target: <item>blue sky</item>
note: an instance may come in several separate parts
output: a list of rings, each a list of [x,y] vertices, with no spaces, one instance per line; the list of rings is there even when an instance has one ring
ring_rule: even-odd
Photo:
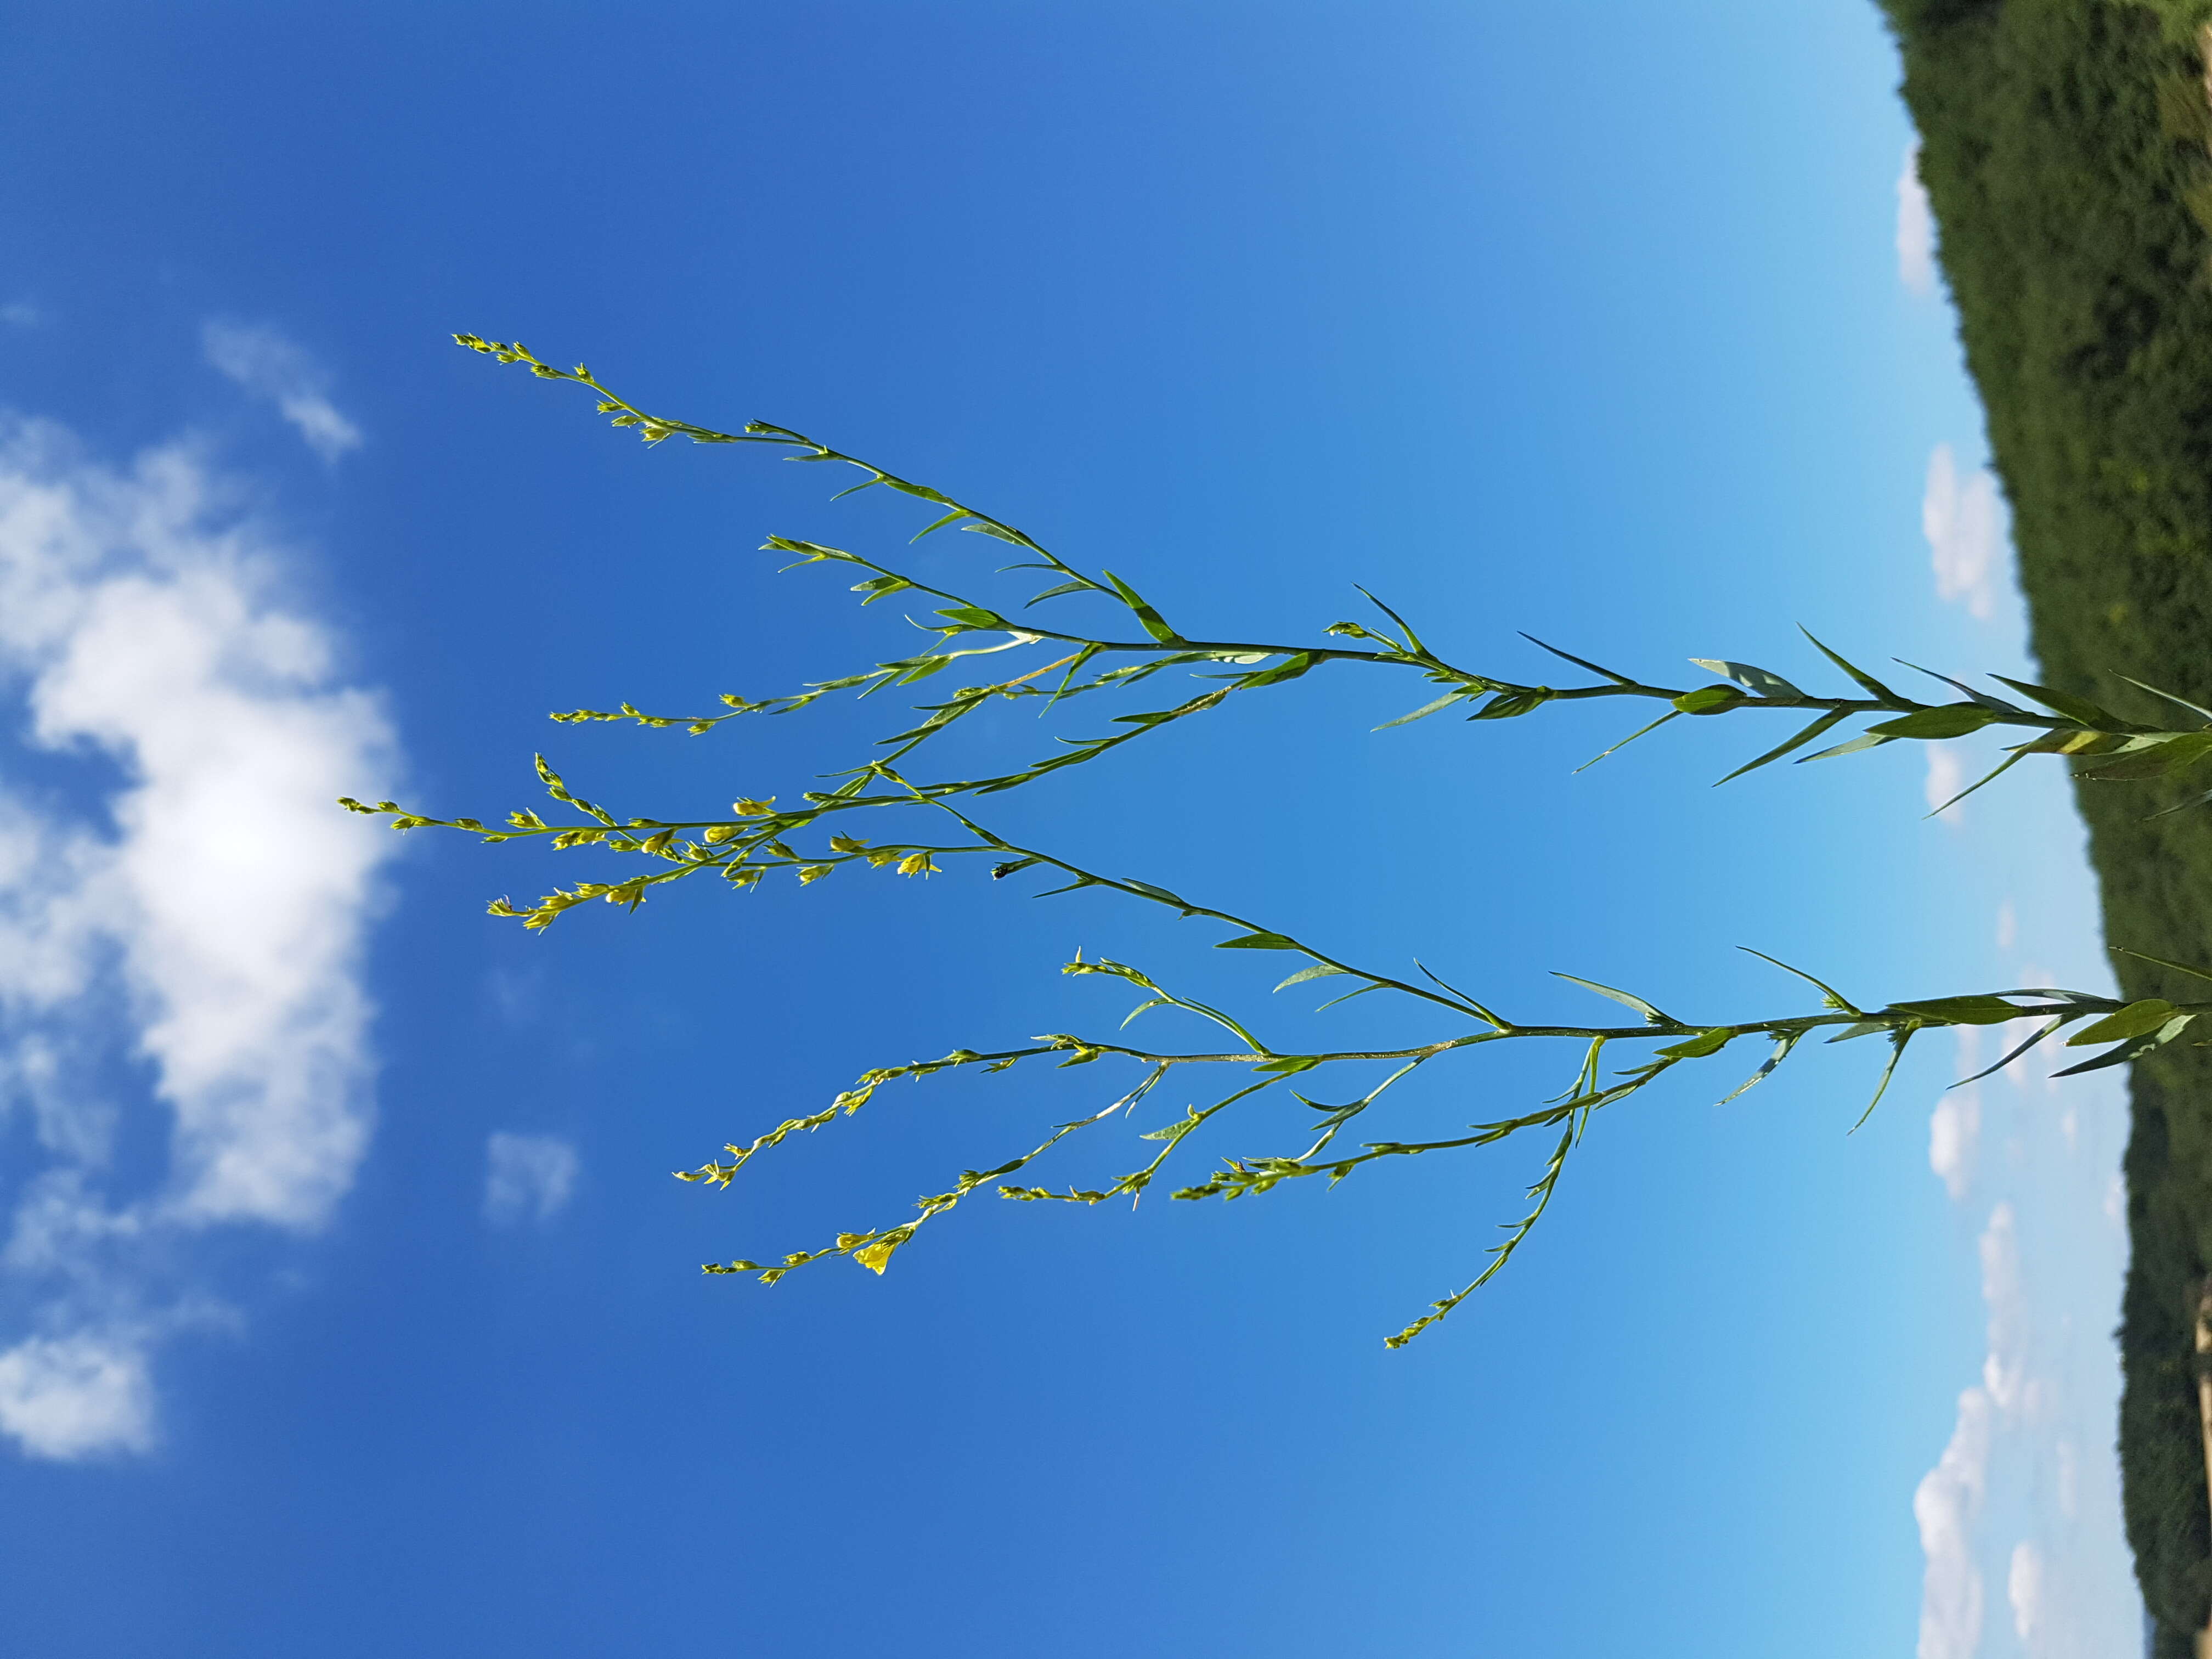
[[[860,548],[981,598],[1022,593],[883,491],[831,506],[823,470],[609,434],[580,397],[453,349],[453,329],[520,339],[670,415],[793,426],[976,502],[1208,633],[1310,640],[1374,588],[1469,666],[1543,678],[1518,629],[1662,678],[1713,654],[1819,678],[1797,622],[1856,655],[2010,672],[2023,632],[1948,309],[1901,245],[1895,58],[1867,7],[878,5],[799,8],[19,9],[0,27],[12,76],[0,189],[0,653],[4,653],[0,1314],[0,1598],[24,1653],[450,1652],[1568,1654],[1624,1644],[1708,1654],[2107,1653],[2133,1629],[2110,1466],[2118,1094],[1999,1076],[1930,1118],[1958,1054],[1920,1054],[1856,1138],[1869,1057],[1817,1052],[1726,1109],[1679,1088],[1602,1119],[1510,1272],[1402,1353],[1379,1340],[1471,1273],[1543,1154],[1522,1144],[1230,1205],[1095,1210],[970,1200],[873,1277],[832,1261],[770,1291],[695,1269],[872,1224],[1127,1087],[1103,1070],[908,1085],[708,1194],[666,1175],[825,1102],[865,1066],[1118,1021],[1127,1001],[1056,968],[1082,946],[1304,1032],[1269,975],[1170,919],[1085,894],[1036,904],[970,872],[668,896],[526,937],[482,904],[598,872],[583,858],[388,834],[326,806],[341,792],[483,817],[538,803],[533,750],[624,813],[706,817],[735,794],[791,796],[888,729],[884,698],[690,738],[544,720],[578,704],[689,710],[853,671],[909,647],[898,617],[753,549],[771,531]],[[1882,997],[2104,976],[2077,827],[2055,775],[1920,820],[1952,755],[1881,753],[1707,787],[1760,739],[1714,720],[1569,774],[1632,722],[1583,708],[1512,724],[1369,729],[1426,699],[1418,684],[1316,674],[992,805],[1001,830],[1389,964],[1414,956],[1514,1010],[1587,1016],[1559,968],[1727,1016],[1798,1005],[1747,943]],[[1555,1091],[1572,1061],[1482,1053],[1408,1099],[1406,1123],[1453,1126]],[[1041,753],[1036,723],[1008,711],[949,744],[946,769]],[[1127,1168],[1127,1138],[1040,1171],[1054,1186]],[[1207,1155],[1273,1148],[1291,1128],[1262,1111]],[[1315,1031],[1405,1028],[1355,1010]]]

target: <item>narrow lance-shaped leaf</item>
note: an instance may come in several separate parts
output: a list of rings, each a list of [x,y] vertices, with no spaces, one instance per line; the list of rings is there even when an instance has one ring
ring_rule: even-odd
[[[1899,705],[1905,702],[1882,683],[1840,656],[1801,625],[1800,630],[1831,662],[1842,670],[1877,701],[1887,705]]]
[[[1818,716],[1786,741],[1735,769],[1715,783],[1716,787],[1789,754],[1821,735],[1848,717],[1849,710],[1831,710]]]
[[[1575,769],[1577,774],[1587,769],[1675,717],[1681,710],[1671,709],[1613,744]]]
[[[1749,665],[1719,659],[1690,659],[1693,665],[1737,684],[1761,698],[1776,699],[1799,699],[1806,695],[1784,678],[1770,671]]]

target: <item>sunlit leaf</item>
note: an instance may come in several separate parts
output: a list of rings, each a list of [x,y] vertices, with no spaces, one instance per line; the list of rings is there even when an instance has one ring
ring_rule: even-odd
[[[1820,714],[1789,739],[1741,766],[1716,782],[1717,787],[1785,756],[1821,735],[1848,717],[1850,710],[1833,710]]]
[[[2104,1042],[2127,1039],[2154,1033],[2176,1013],[2174,1005],[2162,998],[2140,1000],[2093,1023],[2068,1039],[2067,1047],[2087,1046]]]
[[[2021,1011],[2012,1004],[1996,995],[1978,994],[1895,1002],[1890,1007],[1943,1024],[1980,1025],[2002,1024],[2020,1017]]]
[[[1801,625],[1800,630],[1830,661],[1841,669],[1878,702],[1893,705],[1905,701],[1880,681],[1852,664],[1826,646]]]
[[[1785,678],[1769,671],[1753,665],[1718,659],[1691,659],[1693,665],[1735,683],[1761,698],[1801,699],[1805,694]]]

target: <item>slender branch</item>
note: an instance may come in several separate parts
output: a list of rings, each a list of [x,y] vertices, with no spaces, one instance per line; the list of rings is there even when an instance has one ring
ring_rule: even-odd
[[[1029,603],[1088,592],[1121,603],[1146,637],[1125,640],[1008,620],[1000,610],[847,550],[773,536],[769,549],[799,553],[801,563],[842,561],[877,573],[855,586],[866,603],[907,591],[950,601],[924,629],[939,637],[937,648],[757,703],[726,694],[729,714],[681,717],[645,714],[626,702],[617,711],[579,709],[555,718],[574,720],[626,719],[701,733],[739,714],[792,712],[831,690],[919,683],[961,657],[1039,644],[1077,647],[1067,684],[1051,692],[1016,681],[981,690],[981,696],[1060,697],[1133,684],[1158,669],[1211,661],[1267,665],[1230,678],[1229,693],[1281,683],[1334,662],[1413,669],[1446,691],[1391,726],[1456,708],[1474,720],[1521,717],[1548,704],[1624,697],[1667,703],[1669,712],[1604,752],[1607,755],[1677,714],[1709,717],[1753,710],[1810,712],[1814,720],[1790,739],[1727,775],[1723,783],[1787,756],[1846,719],[1880,714],[1859,736],[1801,759],[1816,760],[1908,739],[1939,741],[1994,726],[2027,733],[1993,770],[1935,811],[1942,811],[2030,754],[2060,753],[2084,764],[2076,776],[2105,782],[2177,777],[2212,757],[2212,722],[2180,727],[2142,726],[2073,694],[1996,677],[2039,707],[2032,708],[1917,665],[1901,664],[1965,694],[1965,702],[1928,703],[1903,696],[1808,635],[1814,646],[1867,696],[1832,697],[1808,694],[1772,671],[1730,661],[1692,659],[1717,680],[1692,689],[1646,683],[1529,637],[1542,650],[1599,677],[1594,683],[1558,687],[1480,672],[1444,661],[1395,611],[1374,599],[1398,635],[1345,621],[1330,625],[1328,635],[1370,641],[1381,649],[1185,636],[1114,572],[1083,573],[1005,520],[801,433],[759,421],[734,434],[647,412],[610,391],[583,364],[562,371],[520,345],[463,334],[457,343],[541,377],[587,386],[617,427],[634,428],[649,445],[678,435],[708,444],[758,443],[793,452],[787,459],[849,466],[866,475],[856,491],[881,486],[945,509],[915,540],[949,527],[988,535],[1035,556],[1023,564],[1063,578]],[[1218,706],[1219,698],[1125,719],[1143,721],[1137,732],[1078,745],[1078,752],[998,777],[949,787],[954,793],[1016,787],[1066,765],[1082,763],[1171,720]],[[1147,660],[1077,685],[1074,675],[1094,657],[1133,655]],[[2129,680],[2172,707],[2201,716],[2205,711],[2174,693]],[[1000,646],[955,648],[953,640],[975,632],[1006,634]],[[938,705],[933,732],[958,717]]]

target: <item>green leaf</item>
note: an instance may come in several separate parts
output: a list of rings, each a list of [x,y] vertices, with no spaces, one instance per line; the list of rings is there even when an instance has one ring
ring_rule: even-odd
[[[1238,689],[1254,689],[1293,679],[1307,672],[1313,665],[1311,653],[1302,652],[1291,655],[1287,659],[1273,667],[1241,677]]]
[[[1795,763],[1803,763],[1867,750],[1896,740],[1887,735],[1869,733],[1803,757]]]
[[[1413,722],[1440,711],[1470,695],[1468,691],[1455,690],[1413,712],[1386,722],[1372,729],[1378,732]]]
[[[1401,630],[1405,643],[1415,653],[1422,656],[1433,658],[1433,654],[1404,618],[1389,605],[1363,586],[1355,584],[1356,589],[1372,604],[1391,619]]]
[[[1995,711],[1972,702],[1924,708],[1906,715],[1870,726],[1868,733],[1898,738],[1942,739],[1960,737],[1980,729],[1996,718]]]
[[[1312,1069],[1322,1063],[1319,1057],[1302,1055],[1279,1056],[1254,1067],[1255,1074],[1279,1076],[1293,1074]]]
[[[2211,720],[2212,711],[2179,696],[2124,674],[2117,674],[2118,678],[2153,695]]]
[[[2212,791],[2203,794],[2191,797],[2149,815],[2149,818],[2156,818],[2203,805],[2212,805]]]
[[[952,659],[950,656],[929,655],[911,660],[894,683],[910,685],[927,678],[949,666]]]
[[[1671,1059],[1682,1060],[1704,1058],[1717,1052],[1739,1034],[1725,1027],[1709,1030],[1693,1037],[1656,1049],[1656,1054]]]
[[[2110,950],[2202,980],[2212,982],[2212,973],[2166,959],[2120,946],[2107,946]]]
[[[2085,1073],[2130,1062],[2154,1048],[2156,1043],[2138,1041],[2123,1043],[2102,1055],[2051,1074],[2053,1079]]]
[[[1981,1025],[2002,1024],[2021,1017],[2021,1011],[2014,1005],[1995,995],[1962,995],[1915,1001],[1900,1001],[1890,1005],[1891,1010],[1917,1015],[1936,1024]]]
[[[1879,702],[1893,704],[1904,701],[1881,682],[1856,666],[1831,649],[1802,626],[1800,630],[1828,659]]]
[[[1907,1045],[1916,1028],[1909,1025],[1892,1032],[1892,1054],[1882,1073],[1874,1096],[1851,1130],[1853,1133],[1871,1116],[1888,1087]]]
[[[762,550],[793,552],[806,556],[801,562],[829,561],[863,563],[867,562],[850,552],[799,539],[771,535],[762,545]]]
[[[1855,1013],[1858,1012],[1855,1006],[1838,991],[1817,977],[1753,947],[1739,946],[1740,950],[1754,956],[1815,987],[1823,991],[1825,1006],[1838,1012]]]
[[[974,516],[967,508],[956,508],[934,521],[910,538],[910,545],[938,530]]]
[[[1717,787],[1790,753],[1826,732],[1848,716],[1847,710],[1832,710],[1820,715],[1785,742],[1741,767],[1716,782]]]
[[[1632,678],[1606,668],[1595,663],[1565,652],[1522,631],[1521,636],[1549,653],[1622,685],[1633,685],[1637,684]]]
[[[1499,693],[1468,719],[1474,720],[1510,718],[1525,714],[1551,701],[1552,692],[1545,687]]]
[[[1218,943],[1214,948],[1233,948],[1266,950],[1297,950],[1302,948],[1292,939],[1278,933],[1260,931]]]
[[[964,605],[939,610],[936,614],[969,628],[981,629],[1006,629],[1010,625],[995,612],[979,606]]]
[[[1745,701],[1745,694],[1735,686],[1717,685],[1699,688],[1674,698],[1672,704],[1677,712],[1692,714],[1706,714]]]
[[[2164,999],[2150,998],[2138,1000],[2094,1022],[2067,1040],[2067,1047],[2076,1047],[2149,1035],[2175,1015],[2174,1005]]]
[[[941,505],[950,507],[955,504],[934,489],[886,475],[879,475],[877,481],[902,493]]]
[[[1133,876],[1123,876],[1121,884],[1164,905],[1173,905],[1182,911],[1190,910],[1190,902],[1172,894],[1164,887],[1157,887],[1147,880],[1138,880]]]
[[[1360,996],[1385,988],[1380,985],[1370,983],[1342,994],[1316,1007],[1314,1012],[1317,1013]]]
[[[1996,778],[2024,757],[2023,752],[2017,750],[2010,753],[1993,769],[1975,782],[1933,809],[1925,817],[1931,817],[1937,816]]]
[[[1346,975],[1349,970],[1329,964],[1322,963],[1310,966],[1291,975],[1273,988],[1277,992],[1299,983],[1322,977]]]
[[[1670,708],[1667,713],[1618,741],[1576,769],[1577,774],[1588,769],[1607,757],[1675,717],[1680,711]]]
[[[1972,701],[2000,714],[2016,716],[2027,713],[2016,705],[1980,691],[1964,682],[1901,659],[1897,659],[1902,665],[1951,686],[1963,693]]]
[[[862,605],[872,604],[876,599],[915,586],[915,583],[905,577],[895,574],[884,574],[854,585],[850,591],[866,595],[862,601]]]
[[[1133,878],[1124,878],[1122,884],[1145,896],[1188,912],[1191,907],[1183,899],[1164,888]]]
[[[1049,599],[1079,592],[1096,591],[1098,585],[1085,580],[1079,579],[1054,586],[1038,593],[1026,603],[1032,605]]]
[[[2095,781],[2120,781],[2144,780],[2179,774],[2212,753],[2212,733],[2186,733],[2166,737],[2136,739],[2110,758],[2100,757],[2075,774],[2076,777]]]
[[[1803,1034],[1795,1032],[1786,1034],[1778,1040],[1775,1049],[1747,1080],[1717,1103],[1719,1107],[1729,1104],[1770,1076],[1788,1056]]]
[[[1691,659],[1693,665],[1739,684],[1759,697],[1797,699],[1806,695],[1785,678],[1769,671],[1752,665],[1723,660]]]
[[[1994,1073],[2020,1057],[2061,1028],[2071,1016],[2062,1014],[2045,1024],[2026,1040],[2017,1045],[1989,1066],[1949,1086],[1955,1089],[1978,1081]]]
[[[1554,970],[1554,975],[1630,1007],[1644,1014],[1649,1022],[1658,1024],[1672,1023],[1668,1017],[1649,1003],[1632,994],[1575,975]]]
[[[2127,738],[2122,734],[2103,732],[2080,727],[2065,727],[2044,732],[2027,742],[2014,746],[2019,752],[2088,755],[2115,752],[2124,745]]]
[[[1124,581],[1110,571],[1102,571],[1118,596],[1152,638],[1162,643],[1183,643],[1182,636],[1166,623],[1162,616]]]
[[[2130,723],[2122,721],[2101,707],[2087,700],[2033,684],[2019,681],[2002,675],[1990,675],[2046,707],[2084,726],[2106,732],[2134,730]]]

